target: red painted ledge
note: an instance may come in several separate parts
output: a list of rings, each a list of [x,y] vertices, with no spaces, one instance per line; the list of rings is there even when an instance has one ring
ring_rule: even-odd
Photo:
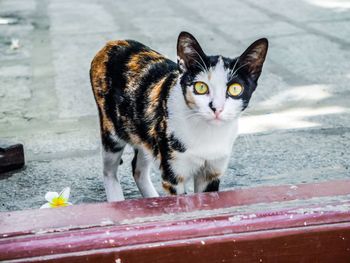
[[[143,199],[111,203],[80,205],[59,209],[32,210],[0,213],[0,260],[12,262],[178,262],[281,262],[350,262],[350,179],[313,184],[292,185],[247,189],[214,193],[208,193],[183,196]]]

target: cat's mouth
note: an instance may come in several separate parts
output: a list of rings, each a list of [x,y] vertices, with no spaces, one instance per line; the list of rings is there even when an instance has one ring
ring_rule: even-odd
[[[223,125],[230,123],[239,117],[239,115],[221,116],[223,115],[215,116],[212,115],[208,116],[208,115],[204,118],[207,124],[208,123],[210,125],[220,126]]]
[[[227,120],[226,120],[221,116],[216,116],[218,115],[212,116],[212,115],[205,118],[207,123],[211,125],[218,125],[218,126],[223,124],[227,122]]]
[[[233,120],[239,116],[235,116],[231,115],[227,116],[223,114],[217,115],[212,113],[206,112],[198,112],[192,115],[196,115],[197,119],[200,120],[209,125],[213,125],[218,126],[223,125],[229,123]]]

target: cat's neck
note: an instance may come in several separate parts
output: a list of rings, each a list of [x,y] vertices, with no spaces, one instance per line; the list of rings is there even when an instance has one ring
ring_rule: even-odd
[[[186,104],[182,92],[181,86],[177,83],[172,89],[169,95],[168,107],[169,117],[168,124],[169,132],[173,133],[189,148],[194,149],[198,148],[200,152],[204,146],[209,155],[215,154],[218,155],[225,155],[230,154],[233,142],[237,136],[238,130],[238,119],[216,125],[212,124],[200,117],[193,115]]]

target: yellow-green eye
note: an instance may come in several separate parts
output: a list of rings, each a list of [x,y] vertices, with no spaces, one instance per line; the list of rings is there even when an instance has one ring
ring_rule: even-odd
[[[232,96],[236,97],[242,94],[243,92],[243,88],[241,84],[237,83],[235,83],[231,84],[228,88],[228,93],[231,97]]]
[[[206,83],[202,82],[195,82],[194,85],[194,89],[195,93],[200,95],[207,94],[209,90],[208,85]]]

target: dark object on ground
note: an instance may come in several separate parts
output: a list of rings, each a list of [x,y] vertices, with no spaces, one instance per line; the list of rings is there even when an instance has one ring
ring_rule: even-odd
[[[17,169],[21,168],[25,165],[24,152],[23,145],[21,144],[15,144],[3,141],[0,141],[0,174],[3,173]]]
[[[0,261],[13,262],[107,262],[126,263],[131,262],[154,263],[188,263],[199,262],[203,263],[226,262],[248,263],[253,262],[286,262],[350,263],[350,180],[343,180],[310,184],[275,186],[268,186],[230,191],[141,199],[110,203],[77,205],[63,208],[18,211],[0,213]]]

